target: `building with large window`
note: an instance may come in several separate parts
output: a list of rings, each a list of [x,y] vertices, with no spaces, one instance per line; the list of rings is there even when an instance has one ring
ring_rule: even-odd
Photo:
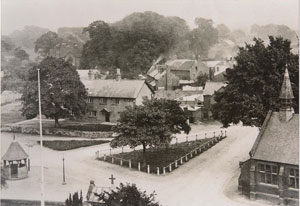
[[[239,178],[239,191],[246,195],[252,199],[263,199],[272,201],[274,204],[287,205],[298,205],[299,193],[299,115],[294,113],[292,106],[292,99],[294,98],[288,72],[286,69],[280,95],[281,106],[279,112],[269,111],[262,126],[259,134],[249,154],[251,159],[240,163],[241,170],[241,174]]]
[[[97,79],[81,80],[85,86],[88,93],[88,97],[87,101],[89,106],[89,110],[88,114],[83,118],[90,122],[115,122],[120,118],[120,113],[124,110],[126,106],[141,105],[144,97],[152,98],[153,92],[146,82],[143,80],[125,80],[121,78],[120,70],[118,70],[116,79],[109,79],[105,80],[101,79]]]

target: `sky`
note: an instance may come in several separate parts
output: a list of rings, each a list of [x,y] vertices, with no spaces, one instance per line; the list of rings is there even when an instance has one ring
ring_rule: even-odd
[[[20,30],[27,25],[35,25],[55,31],[60,27],[68,27],[87,26],[92,22],[96,20],[101,20],[110,23],[120,20],[124,17],[134,12],[152,11],[167,16],[178,16],[186,20],[188,24],[192,29],[195,25],[193,20],[197,17],[210,18],[217,24],[224,23],[231,29],[249,29],[252,24],[264,25],[269,23],[278,24],[284,24],[295,30],[299,29],[299,16],[298,12],[299,8],[299,0],[1,0],[1,28],[2,34],[9,34],[15,30]]]

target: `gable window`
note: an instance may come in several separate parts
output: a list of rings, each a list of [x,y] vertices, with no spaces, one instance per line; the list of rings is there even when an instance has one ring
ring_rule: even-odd
[[[94,98],[90,97],[88,99],[88,103],[93,103],[94,102]]]
[[[289,171],[289,187],[297,189],[299,189],[299,170],[297,169],[290,168]]]
[[[263,164],[259,163],[258,166],[258,180],[259,182],[269,184],[278,185],[278,167],[275,165],[267,164]]]
[[[107,99],[105,98],[99,98],[100,105],[101,104],[105,104],[106,106],[107,102]]]
[[[97,113],[96,111],[90,111],[89,113],[89,117],[96,117]]]

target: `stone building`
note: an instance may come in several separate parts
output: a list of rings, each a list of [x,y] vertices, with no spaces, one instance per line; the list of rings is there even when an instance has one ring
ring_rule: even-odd
[[[145,80],[125,80],[121,79],[120,69],[118,70],[116,79],[110,79],[102,80],[104,79],[81,80],[85,86],[88,93],[88,97],[87,101],[89,105],[89,110],[88,114],[83,118],[90,122],[115,122],[119,119],[121,111],[124,111],[126,106],[141,105],[144,97],[152,98],[153,92],[146,82]]]
[[[251,158],[246,161],[240,163],[241,170],[241,174],[239,178],[239,191],[253,200],[258,199],[262,199],[271,201],[275,204],[286,205],[298,205],[299,193],[299,115],[294,113],[292,106],[292,99],[294,98],[288,72],[286,69],[280,95],[281,106],[279,112],[269,111],[266,117],[255,142],[249,154]]]
[[[18,142],[14,139],[12,143],[10,145],[8,149],[2,158],[3,166],[3,174],[4,178],[9,180],[22,179],[27,177],[28,176],[28,172],[30,168],[30,163],[28,154],[27,154]]]

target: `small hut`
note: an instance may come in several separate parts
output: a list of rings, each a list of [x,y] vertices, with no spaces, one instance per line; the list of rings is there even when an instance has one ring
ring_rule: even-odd
[[[4,178],[9,180],[27,178],[30,165],[28,155],[17,141],[14,139],[12,143],[10,145],[7,151],[2,158],[3,164],[3,174]]]

